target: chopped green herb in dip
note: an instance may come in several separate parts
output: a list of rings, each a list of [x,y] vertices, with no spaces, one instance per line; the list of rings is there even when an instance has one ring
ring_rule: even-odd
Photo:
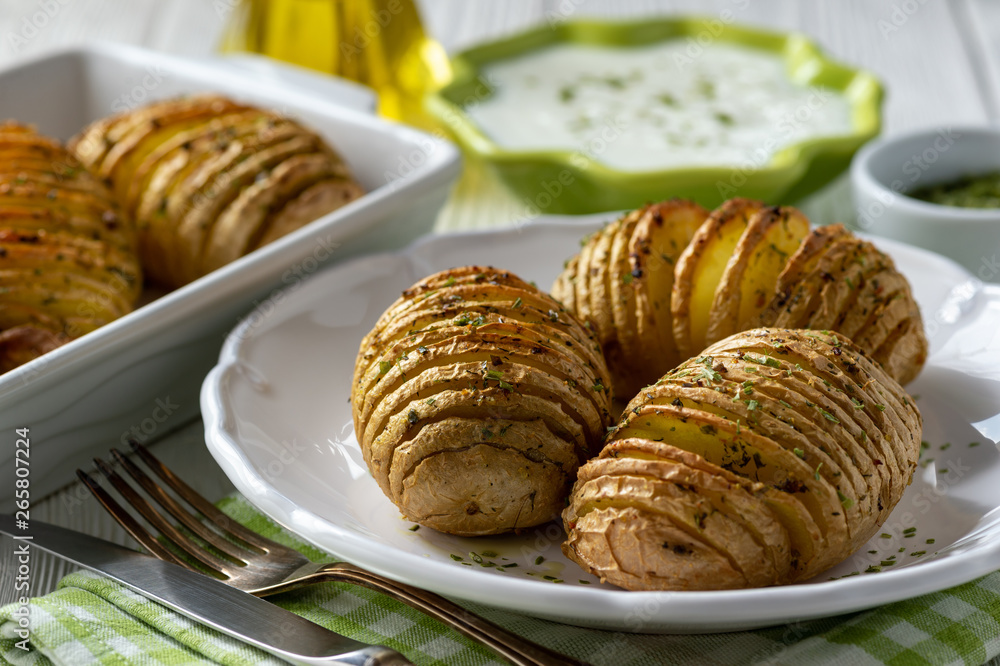
[[[727,166],[765,163],[778,151],[805,140],[842,135],[853,131],[847,97],[830,89],[796,84],[789,77],[784,59],[775,53],[734,44],[712,43],[692,58],[687,41],[676,39],[649,45],[621,47],[563,43],[484,66],[483,77],[491,83],[492,94],[465,109],[477,124],[501,146],[516,150],[577,150],[609,166],[630,172],[693,166]]]
[[[968,176],[953,181],[925,186],[907,193],[909,197],[940,205],[968,208],[1000,208],[1000,171],[982,175]]]

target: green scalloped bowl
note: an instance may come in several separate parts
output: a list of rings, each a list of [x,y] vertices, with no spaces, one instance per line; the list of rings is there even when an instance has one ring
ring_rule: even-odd
[[[693,199],[710,208],[735,195],[777,203],[791,204],[822,187],[845,171],[857,149],[880,132],[883,90],[877,79],[869,72],[853,69],[827,59],[814,43],[797,33],[779,34],[697,18],[681,18],[618,22],[571,21],[536,29],[502,40],[483,44],[452,57],[454,80],[427,98],[427,109],[450,130],[466,152],[493,166],[509,187],[543,213],[578,214],[638,207],[647,202],[676,196]],[[479,71],[484,65],[564,42],[626,47],[674,39],[695,38],[707,32],[716,40],[780,54],[784,58],[790,79],[799,84],[824,86],[845,95],[851,106],[853,134],[799,142],[774,154],[769,162],[753,169],[734,167],[698,167],[632,172],[617,170],[570,150],[507,150],[490,139],[464,111],[465,107],[488,97],[493,91]]]

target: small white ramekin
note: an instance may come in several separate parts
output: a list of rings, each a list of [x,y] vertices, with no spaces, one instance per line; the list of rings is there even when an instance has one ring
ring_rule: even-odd
[[[955,127],[945,126],[879,139],[868,144],[857,153],[851,165],[851,180],[858,226],[864,231],[913,244],[954,259],[982,280],[1000,282],[1000,209],[972,209],[934,204],[908,197],[905,193],[925,185],[951,181],[966,176],[1000,171],[1000,129],[988,127]]]

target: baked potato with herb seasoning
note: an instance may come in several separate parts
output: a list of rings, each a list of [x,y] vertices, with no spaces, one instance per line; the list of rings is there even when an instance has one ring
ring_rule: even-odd
[[[0,125],[0,331],[0,371],[10,370],[131,311],[142,285],[134,228],[121,213],[109,190],[80,164],[58,141],[37,134],[31,127],[9,122]]]
[[[352,405],[355,432],[366,462],[378,485],[408,519],[444,532],[466,536],[496,534],[529,527],[557,518],[579,466],[597,452],[610,420],[609,375],[598,343],[579,321],[553,299],[509,272],[487,267],[470,266],[437,273],[418,282],[389,307],[360,345],[353,378]]]
[[[139,231],[140,253],[150,279],[166,287],[179,287],[240,257],[363,195],[361,187],[354,181],[340,156],[317,134],[288,118],[216,95],[201,95],[163,101],[94,122],[71,140],[70,147],[82,162],[110,184],[126,215],[135,220]]]
[[[847,557],[876,533],[911,480],[919,454],[922,428],[920,412],[899,384],[844,335],[835,332],[764,328],[738,333],[714,344],[646,388],[630,402],[619,424],[609,433],[603,452],[581,468],[563,517],[568,537],[562,550],[586,570],[614,584],[633,590],[702,590],[774,585],[809,579]]]
[[[742,330],[759,327],[832,329],[846,334],[904,385],[916,377],[926,360],[927,344],[920,313],[906,279],[897,271],[890,258],[838,225],[809,230],[808,220],[794,207],[772,207],[747,199],[731,199],[710,214],[693,203],[674,200],[645,207],[612,223],[586,240],[580,253],[571,259],[553,286],[552,295],[594,328],[605,351],[618,396],[627,398],[702,347]]]

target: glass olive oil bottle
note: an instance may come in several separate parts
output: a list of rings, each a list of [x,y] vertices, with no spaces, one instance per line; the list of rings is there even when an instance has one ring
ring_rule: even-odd
[[[413,0],[240,0],[225,36],[223,50],[241,50],[259,53],[295,64],[355,80],[376,90],[380,97],[379,112],[385,116],[424,126],[431,123],[422,110],[422,99],[425,92],[447,82],[450,77],[449,61],[441,46],[426,35]]]

